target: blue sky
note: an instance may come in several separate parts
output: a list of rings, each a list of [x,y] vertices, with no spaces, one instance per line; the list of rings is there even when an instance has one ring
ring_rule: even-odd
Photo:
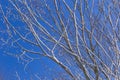
[[[12,45],[12,40],[11,38],[8,40],[9,36],[9,33],[7,33],[7,27],[5,23],[4,25],[4,20],[2,16],[4,15],[0,14],[1,20],[0,25],[0,29],[1,29],[0,31],[2,31],[0,34],[1,39],[2,39],[9,42],[9,45],[8,43],[3,45],[3,44],[2,40],[0,40],[0,45],[1,43],[0,48],[0,75],[4,76],[3,77],[3,80],[18,80],[17,74],[18,74],[21,80],[30,80],[32,78],[34,80],[38,80],[38,78],[34,76],[38,76],[42,79],[44,79],[46,78],[50,80],[54,77],[54,78],[58,78],[56,77],[61,75],[59,74],[63,74],[64,72],[58,65],[51,60],[45,57],[42,57],[38,55],[35,55],[27,54],[33,57],[35,57],[40,58],[29,63],[24,61],[19,57],[20,58],[16,58],[16,54],[17,55],[21,54],[21,49],[20,51],[19,47],[13,47],[16,46],[13,44],[14,46],[10,46]],[[20,31],[23,36],[25,32],[26,34],[26,31],[23,31],[25,27],[23,26],[26,25],[18,20],[20,19],[15,19],[13,15],[14,14],[18,14],[13,8],[12,12],[13,14],[11,15],[8,14],[8,19],[11,23],[11,24],[15,26],[15,28],[17,28],[19,27],[18,31]],[[10,9],[14,6],[10,6],[12,5],[6,0],[3,0],[1,1],[0,2],[1,5],[4,12],[6,16],[8,12],[9,13],[9,7]],[[36,46],[32,47],[28,44],[23,41],[20,40],[19,42],[24,46],[29,49],[35,49],[38,51],[40,50],[35,47]],[[19,38],[19,36],[14,34],[14,38],[17,39]],[[21,56],[23,57],[27,60],[29,60],[31,59],[25,58],[27,56]],[[40,23],[45,26],[47,26],[43,23]],[[29,39],[31,38],[32,40],[31,35]],[[48,30],[50,29],[46,27]],[[5,32],[4,34],[3,32],[4,30]]]
[[[85,44],[88,48],[92,46],[96,49],[94,50],[93,50],[98,57],[100,53],[103,60],[106,59],[105,61],[102,61],[106,64],[111,65],[111,64],[107,62],[109,61],[108,56],[105,55],[103,49],[98,42],[102,44],[106,42],[107,41],[104,39],[99,41],[100,35],[102,39],[102,35],[107,33],[107,31],[111,33],[109,29],[113,30],[113,29],[108,21],[104,22],[107,20],[103,14],[108,14],[108,11],[106,5],[110,4],[110,2],[106,0],[103,4],[105,6],[101,6],[102,2],[98,6],[99,0],[88,1],[88,8],[85,8],[87,3],[86,4],[83,0],[82,5],[79,1],[77,5],[79,5],[75,11],[75,15],[76,15],[75,19],[71,16],[71,14],[67,8],[65,6],[64,2],[61,1],[63,0],[58,0],[61,4],[57,4],[59,8],[57,13],[55,8],[54,1],[52,4],[51,0],[46,0],[51,10],[51,15],[49,9],[45,8],[47,7],[41,2],[44,0],[33,0],[33,2],[32,3],[28,2],[28,6],[32,6],[32,9],[31,7],[27,7],[19,1],[15,1],[20,9],[20,11],[26,15],[25,17],[20,15],[19,13],[11,3],[7,0],[1,0],[0,3],[2,7],[2,10],[0,10],[0,77],[2,76],[4,80],[16,80],[20,78],[22,80],[28,80],[32,79],[34,80],[38,80],[39,76],[42,79],[52,80],[52,78],[56,78],[61,76],[61,75],[68,80],[70,79],[70,77],[66,75],[65,71],[52,60],[47,57],[46,57],[39,55],[45,53],[41,50],[43,49],[45,50],[47,54],[51,55],[53,47],[53,46],[57,43],[53,40],[56,40],[60,39],[60,37],[66,29],[69,30],[65,32],[69,35],[64,34],[64,38],[63,35],[59,43],[65,47],[65,49],[64,49],[59,46],[55,47],[53,51],[55,56],[71,70],[74,75],[80,74],[84,77],[85,76],[81,73],[84,72],[80,68],[78,69],[80,61],[78,60],[74,61],[73,59],[77,59],[75,58],[77,57],[67,53],[71,52],[76,54],[78,56],[79,52],[78,48],[80,48],[81,56],[86,59],[87,63],[92,63],[92,61],[89,56],[88,58],[88,53],[90,54],[91,52],[87,52]],[[74,6],[72,0],[65,0],[71,9],[73,10]],[[31,8],[36,14],[33,15],[37,18],[34,18],[30,13],[29,8]],[[11,25],[6,23],[2,15],[6,16]],[[21,36],[32,42],[36,43],[37,44],[32,44],[28,42],[21,38]],[[39,41],[37,41],[37,39],[32,32],[32,30],[36,32],[37,36],[39,37]],[[76,35],[77,29],[78,27],[78,41],[78,47],[76,47],[77,45],[77,37]],[[73,51],[70,49],[70,45],[68,44],[69,40],[70,38],[70,43],[72,44],[73,50]],[[105,48],[106,52],[109,51],[107,45],[109,43],[106,43]],[[30,54],[33,53],[28,51],[32,51],[39,52],[39,54]],[[88,68],[88,71],[90,71],[92,76],[93,76],[94,71],[93,71]],[[96,59],[98,66],[100,62],[99,59]],[[74,20],[76,19],[77,24],[77,28],[75,28],[76,26]],[[103,24],[105,23],[105,31],[100,27],[104,28]],[[83,40],[82,41],[81,37],[84,38],[85,36],[86,45],[83,38]],[[49,26],[43,19],[50,23]],[[82,30],[84,26],[85,26],[86,31]],[[45,29],[41,28],[41,24],[45,28]],[[61,18],[63,22],[63,25],[60,20]],[[53,18],[55,18],[56,22],[56,25],[55,22]],[[53,28],[52,29],[50,25],[51,23]],[[102,78],[104,78],[105,77],[101,74]],[[84,20],[85,24],[85,25],[82,23]],[[103,31],[103,33],[102,34],[99,31]],[[31,24],[33,29],[30,28]],[[54,37],[54,39],[52,38],[50,36]],[[82,12],[79,11],[82,9]],[[100,11],[103,9],[103,12]],[[2,12],[3,9],[4,15]],[[59,16],[59,12],[60,14],[60,19]],[[90,37],[91,35],[91,39],[90,41]],[[83,15],[84,19],[82,17]],[[104,45],[101,46],[104,47]],[[19,77],[16,76],[19,75]],[[116,13],[117,15],[117,10]],[[99,29],[101,30],[96,30]],[[92,37],[94,36],[95,38]],[[93,63],[94,65],[94,60]]]
[[[36,75],[41,76],[41,78],[45,78],[46,75],[49,79],[50,78],[52,77],[48,76],[48,74],[51,75],[51,73],[47,72],[48,67],[50,68],[54,68],[56,72],[57,69],[59,71],[56,66],[56,64],[47,58],[42,57],[38,60],[35,60],[28,64],[26,68],[25,67],[27,63],[11,55],[7,55],[6,53],[8,52],[18,54],[19,51],[17,51],[18,49],[9,47],[10,44],[5,44],[3,47],[2,43],[2,40],[0,43],[2,46],[0,46],[1,47],[0,52],[0,75],[4,76],[3,77],[3,80],[17,80],[16,73],[16,71],[19,75],[21,79],[21,80],[25,79],[26,80],[30,80],[30,78]],[[6,0],[2,0],[1,2],[0,0],[0,4],[1,4],[4,11],[6,11],[6,9],[9,5],[8,1]],[[5,33],[0,33],[0,37],[6,40],[8,39],[8,35],[7,33],[3,34]],[[3,22],[3,20],[1,17],[0,28],[2,30],[6,30],[6,28],[5,24],[1,23]],[[15,23],[13,21],[13,25],[18,26],[23,25],[19,22]],[[37,80],[37,78],[32,78],[35,80]],[[30,47],[28,46],[24,44],[24,46]],[[3,14],[0,14],[0,18],[2,15]],[[11,18],[13,17],[11,17],[10,20],[12,20]]]

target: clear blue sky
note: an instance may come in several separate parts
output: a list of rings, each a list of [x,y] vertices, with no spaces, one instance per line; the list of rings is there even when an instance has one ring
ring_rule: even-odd
[[[47,76],[47,80],[52,80],[53,77],[56,78],[62,74],[66,72],[59,67],[61,66],[59,66],[51,60],[45,57],[38,55],[33,55],[26,53],[26,54],[35,58],[40,58],[28,63],[24,61],[29,61],[33,60],[29,58],[25,55],[23,56],[21,56],[26,59],[24,60],[20,58],[22,57],[17,58],[16,59],[16,55],[20,55],[22,52],[19,47],[14,47],[15,45],[14,43],[14,46],[10,46],[12,45],[12,39],[9,39],[9,34],[7,32],[7,28],[5,23],[4,22],[2,13],[0,11],[0,78],[3,77],[3,80],[18,80],[17,74],[19,75],[21,80],[29,80],[31,79],[36,80],[40,80],[35,76],[39,76],[41,79],[45,79]],[[25,24],[19,21],[21,19],[17,16],[16,15],[13,19],[13,14],[9,15],[10,10],[8,9],[12,9],[12,13],[14,14],[18,14],[17,11],[13,10],[16,8],[12,8],[13,6],[7,1],[9,0],[0,0],[0,4],[2,5],[2,9],[3,9],[6,16],[8,16],[9,21],[16,27],[14,28],[18,28],[18,30],[21,34],[25,35],[23,34],[27,33],[27,30],[25,30]],[[21,40],[19,40],[19,43],[23,46],[30,50],[34,49],[35,51],[39,51],[38,47],[32,46],[29,44],[28,44]],[[98,6],[99,5],[95,4],[93,10],[93,15],[97,15],[98,13]],[[40,22],[49,32],[50,30],[52,35],[58,35],[53,33],[49,27],[44,23]],[[86,22],[88,22],[86,25],[88,29],[91,27],[90,24],[88,21],[86,14],[90,14],[89,13],[85,13],[85,17],[84,17]],[[68,15],[67,10],[64,8],[63,11],[64,14],[66,20],[70,15]],[[72,0],[64,0],[69,4],[72,9],[74,5],[70,5],[72,4]],[[49,1],[51,0],[46,0],[49,2],[47,2],[52,9],[55,7],[51,6],[54,4],[49,4],[50,3]],[[8,39],[9,44],[4,44],[3,46],[3,40],[7,41]],[[89,6],[93,7],[92,6],[92,1],[88,0],[89,2]],[[14,34],[14,38],[17,39],[19,38],[19,36]],[[36,2],[37,3],[33,3],[37,6],[41,5],[40,4]],[[29,38],[34,40],[33,37],[34,36],[28,36]],[[47,19],[49,19],[48,16],[47,14],[44,18]],[[53,21],[49,22],[55,26],[54,22]],[[68,26],[72,26],[74,24],[70,23]],[[95,2],[95,3],[100,0],[94,0]],[[48,14],[47,11],[43,11],[44,14],[44,12]],[[80,24],[81,26],[81,22],[79,22],[78,25]],[[47,45],[48,46],[50,46],[49,42]],[[86,5],[83,5],[83,9],[85,6]],[[73,36],[69,38],[72,39],[73,37]],[[61,7],[66,7],[64,5]],[[58,38],[58,36],[56,36],[54,37]],[[54,15],[55,17],[56,19],[56,15]],[[35,0],[33,1],[38,1],[36,0]],[[69,28],[73,29],[71,27]],[[14,33],[14,31],[11,32]],[[75,68],[77,67],[75,66],[74,66]],[[68,75],[67,78],[69,78]],[[84,9],[83,12],[85,11]],[[79,15],[78,18],[80,17]],[[56,53],[58,52],[57,50]],[[9,55],[12,54],[14,55]],[[73,71],[74,73],[74,68]],[[19,5],[21,5],[20,3]],[[59,5],[61,5],[60,3]],[[79,20],[81,20],[80,18]],[[47,20],[49,21],[51,20]],[[85,54],[84,56],[86,56]],[[59,24],[59,21],[58,22]],[[66,22],[67,24],[67,21]],[[74,33],[73,34],[74,36]],[[71,41],[72,43],[72,40]],[[64,60],[63,61],[64,63]]]
[[[6,45],[2,46],[2,40],[0,40],[0,45],[1,43],[0,48],[0,76],[4,77],[3,78],[3,80],[17,80],[18,78],[16,76],[16,72],[18,73],[21,79],[22,80],[30,80],[30,78],[33,78],[33,80],[39,80],[33,76],[37,75],[41,77],[41,78],[45,78],[45,76],[50,79],[55,76],[58,76],[58,74],[54,74],[54,73],[55,72],[57,71],[59,73],[63,72],[62,71],[56,64],[47,58],[42,57],[38,60],[35,60],[30,63],[30,65],[29,63],[25,69],[25,67],[27,63],[23,62],[25,61],[20,60],[13,56],[8,55],[5,53],[9,52],[17,54],[19,54],[17,50],[18,49],[12,48],[9,46],[11,44],[4,44]],[[10,6],[9,5],[8,1],[6,0],[1,0],[0,3],[1,4],[3,9],[5,12],[6,15],[6,7]],[[2,29],[3,31],[6,30],[6,26],[2,23],[3,21],[2,14],[0,14],[1,21],[0,24],[0,30],[1,28],[0,32]],[[7,40],[8,39],[8,35],[7,33],[3,34],[5,33],[0,33],[0,38],[3,39]],[[20,25],[18,26],[22,25],[22,24],[18,22],[19,23],[13,23],[13,25]],[[48,69],[51,69],[51,67],[54,71],[52,71],[53,73],[50,73],[51,71]],[[26,46],[26,44],[23,45]],[[55,75],[53,76],[52,74],[53,74]],[[12,19],[11,17],[10,19]],[[48,72],[49,70],[50,72]]]

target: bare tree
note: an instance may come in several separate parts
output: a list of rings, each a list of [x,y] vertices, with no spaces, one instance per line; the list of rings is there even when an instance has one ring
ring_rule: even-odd
[[[9,45],[12,47],[18,48],[21,52],[22,53],[18,55],[12,54],[14,53],[6,52],[6,53],[16,57],[22,59],[27,62],[26,66],[31,62],[36,59],[40,59],[30,56],[35,54],[38,55],[46,57],[53,61],[64,70],[66,75],[67,75],[68,79],[75,80],[112,80],[112,79],[116,80],[120,80],[120,24],[120,1],[118,0],[9,0],[9,6],[6,10],[5,12],[4,8],[3,10],[2,3],[0,7],[4,26],[5,24],[5,31],[1,30],[1,34],[2,33],[6,32],[7,36],[7,39],[1,38],[1,40],[3,43],[1,46],[10,44]],[[64,77],[62,77],[63,73],[60,75],[62,76],[55,79],[53,80],[64,80]],[[36,75],[39,79],[40,79],[40,77]]]

